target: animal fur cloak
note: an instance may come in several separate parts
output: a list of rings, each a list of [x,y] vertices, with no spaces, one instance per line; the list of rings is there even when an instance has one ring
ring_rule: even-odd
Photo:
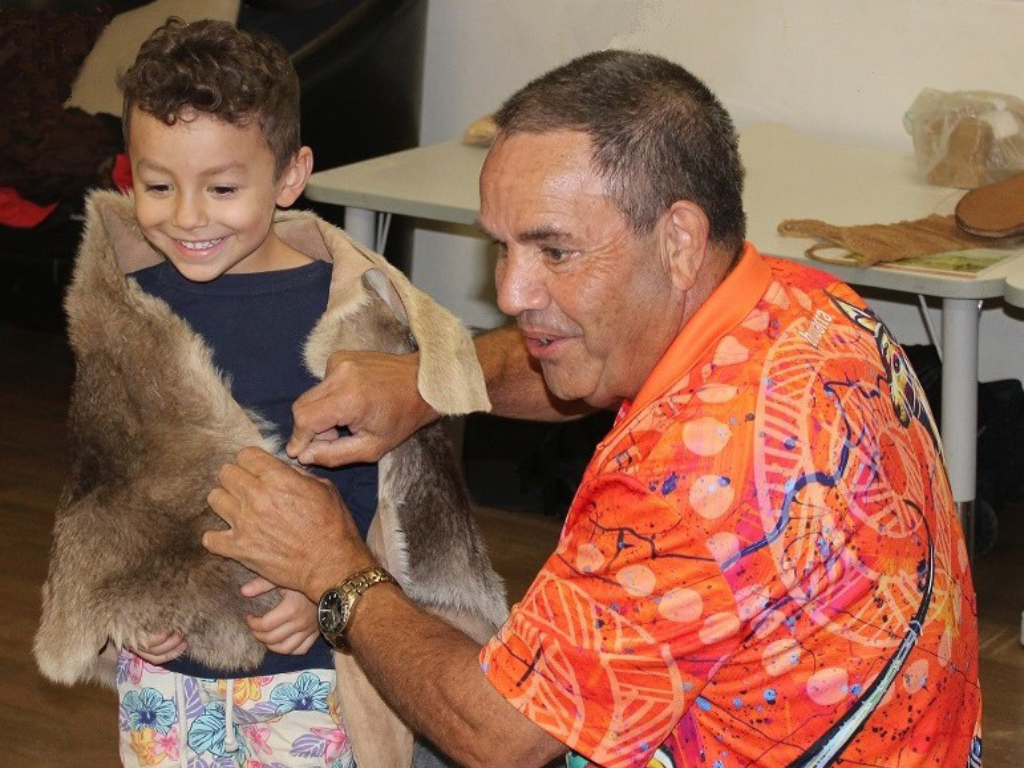
[[[69,414],[71,467],[56,517],[49,573],[43,588],[42,619],[33,650],[42,673],[52,680],[66,684],[97,677],[99,653],[109,641],[118,646],[137,644],[146,634],[173,628],[188,637],[190,655],[210,667],[225,669],[256,666],[265,652],[244,622],[244,615],[266,613],[277,597],[242,598],[238,587],[254,576],[237,563],[208,553],[200,543],[204,530],[226,527],[205,503],[221,466],[250,444],[275,453],[279,440],[260,433],[260,419],[235,403],[204,341],[161,300],[146,294],[127,274],[163,260],[137,229],[131,198],[99,191],[88,201],[88,222],[66,303],[76,373]],[[419,388],[426,401],[441,413],[455,414],[490,408],[470,337],[456,319],[415,288],[382,257],[355,244],[342,231],[305,212],[283,212],[275,220],[277,235],[303,254],[333,262],[329,306],[306,342],[305,359],[313,374],[322,378],[329,355],[337,349],[371,349],[392,352],[420,350]],[[411,597],[482,640],[508,615],[502,583],[492,569],[471,514],[463,480],[439,424],[421,430],[379,462],[379,506],[370,531],[370,546]],[[408,766],[413,737],[382,702],[350,657],[335,653],[343,717],[361,768]]]

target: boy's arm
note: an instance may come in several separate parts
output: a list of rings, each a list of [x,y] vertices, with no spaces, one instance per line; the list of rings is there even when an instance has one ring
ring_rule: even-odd
[[[331,356],[324,380],[299,397],[293,407],[295,428],[287,447],[288,454],[305,464],[333,466],[357,462],[375,462],[423,426],[440,417],[420,396],[417,387],[418,354],[394,355],[384,353],[338,351]],[[494,414],[514,418],[550,421],[574,418],[592,410],[584,404],[558,401],[547,390],[541,373],[528,354],[520,332],[513,324],[481,335],[475,339],[476,352],[483,371]],[[348,426],[352,436],[338,436],[335,428],[339,425]]]

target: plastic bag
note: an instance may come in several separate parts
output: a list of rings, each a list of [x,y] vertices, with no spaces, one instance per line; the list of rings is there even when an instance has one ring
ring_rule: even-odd
[[[904,124],[913,141],[918,167],[927,182],[934,185],[970,189],[996,182],[1024,170],[1024,102],[1012,95],[981,91],[945,92],[929,88],[921,91],[905,115]]]

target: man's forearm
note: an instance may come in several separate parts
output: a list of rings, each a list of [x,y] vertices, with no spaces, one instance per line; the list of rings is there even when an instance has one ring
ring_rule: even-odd
[[[565,747],[512,707],[488,683],[478,663],[479,645],[454,627],[415,606],[398,589],[388,585],[369,590],[357,604],[347,638],[360,665],[398,714],[417,732],[424,734],[461,765],[520,768],[540,767],[565,751]]]
[[[546,387],[541,370],[535,361],[529,356],[522,335],[515,325],[508,325],[480,335],[475,339],[476,351],[485,378],[488,394],[492,403],[492,413],[504,417],[545,421],[555,421],[576,418],[592,411],[591,407],[581,402],[567,402],[556,399]]]

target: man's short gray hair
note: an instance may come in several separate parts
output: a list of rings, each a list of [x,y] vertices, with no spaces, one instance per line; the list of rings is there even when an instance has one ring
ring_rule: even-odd
[[[604,51],[584,55],[530,82],[506,101],[494,116],[501,135],[572,130],[589,134],[593,143],[593,163],[605,182],[607,191],[636,232],[648,233],[658,219],[676,200],[688,200],[702,207],[710,222],[710,239],[735,254],[740,251],[745,233],[745,217],[742,205],[743,172],[735,130],[730,116],[705,84],[682,67],[659,56],[625,51]]]

